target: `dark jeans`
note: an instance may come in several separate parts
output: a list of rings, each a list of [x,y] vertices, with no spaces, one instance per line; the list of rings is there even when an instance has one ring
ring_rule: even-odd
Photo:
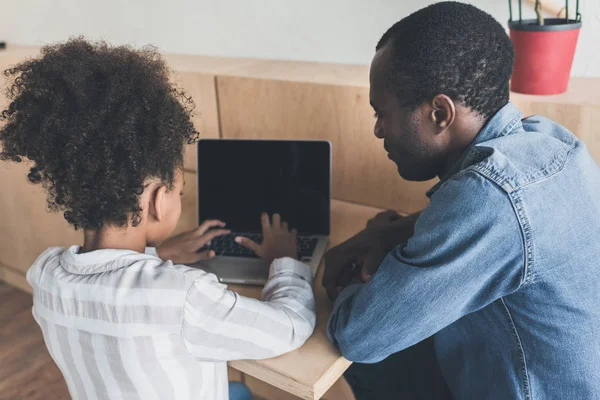
[[[432,337],[400,352],[393,354],[384,360],[374,364],[353,363],[344,375],[352,388],[357,400],[452,400],[452,397],[444,381],[436,359]]]

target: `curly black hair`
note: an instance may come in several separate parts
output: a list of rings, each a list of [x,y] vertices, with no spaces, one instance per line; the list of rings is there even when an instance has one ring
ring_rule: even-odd
[[[172,189],[177,168],[182,166],[184,143],[196,142],[198,134],[191,121],[193,102],[184,92],[171,84],[167,66],[155,49],[148,47],[136,50],[126,46],[111,46],[104,42],[91,43],[80,37],[63,43],[44,47],[39,58],[30,59],[3,72],[8,82],[6,93],[11,104],[1,113],[0,146],[0,159],[19,162],[26,158],[33,162],[28,177],[30,182],[43,185],[48,193],[47,199],[50,210],[64,212],[65,219],[77,229],[97,229],[105,225],[120,226],[140,224],[140,208],[139,199],[148,178],[155,178]]]
[[[488,119],[509,101],[509,83],[514,61],[514,52],[512,44],[503,27],[490,15],[471,5],[455,2],[440,2],[424,8],[397,22],[383,35],[376,47],[378,51],[387,44],[392,45],[391,62],[388,68],[388,78],[390,87],[395,91],[402,105],[412,108],[431,99],[438,94],[445,94]]]

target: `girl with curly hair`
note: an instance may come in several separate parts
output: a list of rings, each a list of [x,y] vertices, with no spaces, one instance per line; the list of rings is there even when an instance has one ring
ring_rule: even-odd
[[[296,260],[295,232],[290,232],[278,216],[263,215],[263,228],[269,231],[259,249],[262,256],[272,264],[261,302],[232,293],[211,274],[184,265],[214,256],[214,251],[199,251],[215,237],[229,232],[222,221],[205,221],[200,227],[161,244],[174,228],[181,214],[184,144],[195,141],[198,135],[191,121],[192,100],[169,82],[169,69],[155,50],[112,46],[77,38],[61,44],[44,47],[40,58],[28,60],[3,72],[9,82],[7,93],[10,103],[1,115],[0,138],[0,160],[31,163],[28,181],[47,189],[49,210],[62,212],[70,225],[83,231],[83,246],[52,247],[39,256],[26,275],[34,294],[33,316],[41,327],[49,352],[65,377],[71,396],[80,399],[245,399],[252,397],[245,386],[227,384],[227,360],[269,358],[298,348],[311,335],[316,320],[310,268]]]

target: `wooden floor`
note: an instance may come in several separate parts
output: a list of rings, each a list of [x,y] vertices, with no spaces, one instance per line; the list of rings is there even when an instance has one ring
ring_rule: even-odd
[[[51,399],[70,399],[64,379],[59,370],[47,351],[41,332],[31,313],[32,301],[31,295],[0,282],[0,399],[11,399],[28,400],[38,399],[42,400]]]

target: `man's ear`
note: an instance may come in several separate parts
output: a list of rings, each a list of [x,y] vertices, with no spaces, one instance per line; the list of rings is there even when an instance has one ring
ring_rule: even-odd
[[[435,96],[432,100],[431,105],[432,106],[430,118],[435,124],[438,128],[440,132],[444,131],[452,125],[456,117],[456,108],[454,102],[448,95],[440,94]]]
[[[165,185],[159,185],[155,186],[150,196],[149,203],[149,216],[159,222],[163,220],[165,216],[166,199],[167,189]]]

